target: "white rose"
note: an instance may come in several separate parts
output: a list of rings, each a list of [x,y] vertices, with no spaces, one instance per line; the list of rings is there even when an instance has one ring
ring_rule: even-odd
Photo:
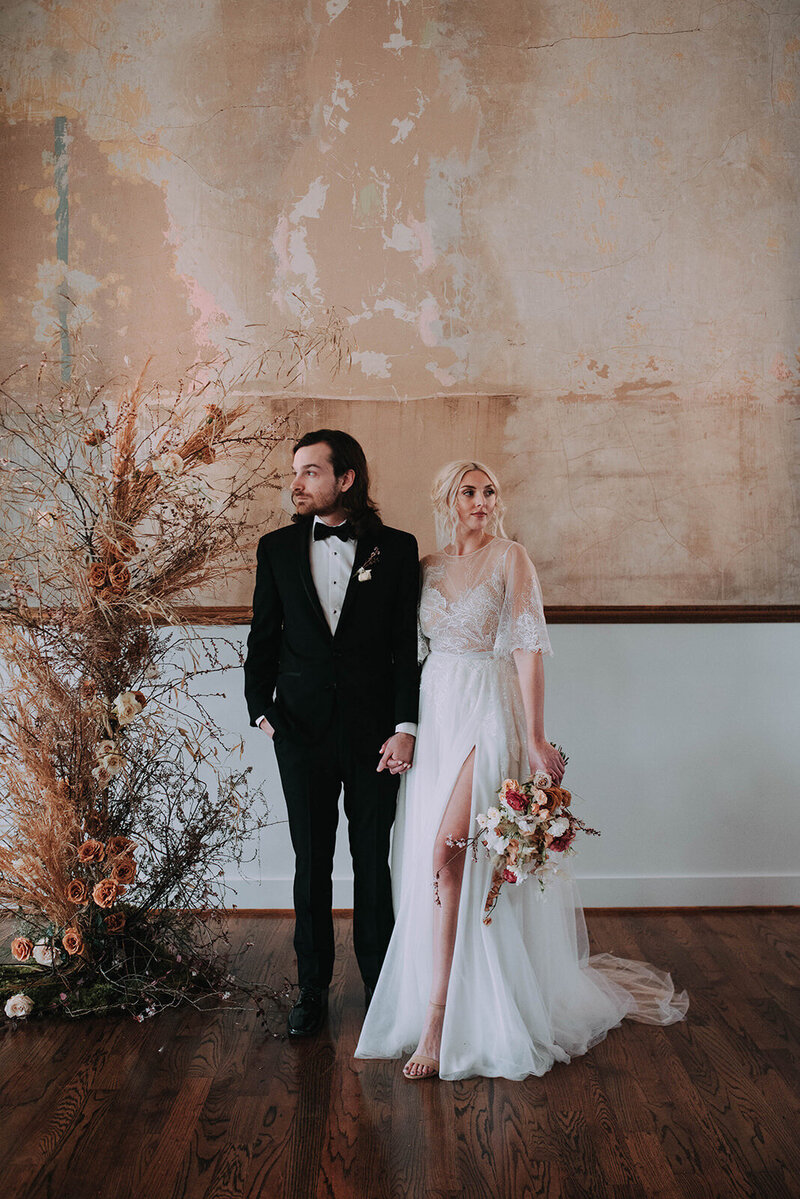
[[[95,778],[99,779],[101,775],[105,778],[112,778],[121,772],[124,766],[124,758],[120,755],[114,742],[110,740],[105,740],[98,743],[95,750],[98,766],[92,772]]]
[[[488,825],[491,826],[495,826],[502,817],[502,815],[499,809],[495,807],[490,807],[486,813]]]
[[[5,1014],[10,1018],[25,1018],[32,1012],[34,1005],[33,1000],[28,996],[22,993],[18,993],[8,999],[5,1005]]]
[[[488,846],[492,851],[499,854],[503,854],[507,848],[509,839],[500,835],[492,829],[489,829]]]
[[[534,785],[538,788],[548,788],[552,787],[552,778],[547,772],[541,771],[536,771],[533,779]]]
[[[488,819],[487,815],[483,813],[479,813],[476,817],[476,822],[481,829],[486,828],[488,824]]]
[[[550,823],[548,831],[555,839],[563,835],[569,829],[569,821],[563,817],[555,820]]]
[[[176,477],[182,473],[184,464],[180,454],[175,451],[170,451],[150,460],[154,471],[160,475],[162,479]]]
[[[106,788],[111,778],[104,766],[100,765],[92,769],[91,773],[101,788]]]
[[[33,956],[36,962],[42,966],[51,966],[53,963],[53,951],[52,947],[47,941],[41,940],[34,945]]]
[[[136,697],[135,692],[127,691],[119,694],[113,702],[112,709],[120,725],[125,725],[129,723],[142,711],[144,706]]]

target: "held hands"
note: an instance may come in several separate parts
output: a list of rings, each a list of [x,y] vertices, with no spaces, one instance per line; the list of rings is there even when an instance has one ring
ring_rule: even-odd
[[[546,741],[529,742],[528,752],[530,768],[532,774],[539,770],[547,772],[557,785],[561,784],[566,769],[566,765],[560,752],[552,744]]]
[[[377,773],[387,769],[392,775],[404,773],[412,766],[415,744],[415,737],[407,733],[395,733],[385,741],[380,750],[381,756],[377,769]]]

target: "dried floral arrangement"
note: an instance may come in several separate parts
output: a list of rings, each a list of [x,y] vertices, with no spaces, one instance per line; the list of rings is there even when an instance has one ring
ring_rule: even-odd
[[[170,395],[143,375],[131,386],[87,382],[98,366],[73,356],[70,378],[62,381],[60,364],[41,363],[34,387],[23,369],[0,385],[0,754],[0,915],[11,928],[11,960],[0,964],[0,1006],[11,1020],[37,1012],[79,1015],[125,1008],[139,1019],[186,1000],[203,1006],[245,991],[265,1013],[271,988],[248,989],[234,980],[222,910],[222,867],[238,862],[268,818],[263,795],[249,784],[248,770],[228,767],[235,751],[205,711],[209,694],[198,690],[221,666],[221,638],[195,638],[179,611],[196,587],[219,582],[247,564],[254,537],[247,510],[257,490],[281,484],[270,458],[292,432],[288,420],[258,428],[240,397],[267,368],[294,378],[310,354],[332,356],[335,370],[349,354],[341,321],[329,313],[327,323],[258,358],[232,379],[229,361],[197,364]]]

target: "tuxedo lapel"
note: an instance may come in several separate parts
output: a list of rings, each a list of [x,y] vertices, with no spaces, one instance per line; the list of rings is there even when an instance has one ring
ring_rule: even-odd
[[[362,584],[358,582],[358,571],[376,547],[376,539],[374,534],[357,539],[354,563],[345,596],[337,627],[337,632],[341,627],[354,600],[356,588],[360,586],[369,586],[366,582]]]
[[[330,636],[331,631],[326,618],[312,577],[310,563],[310,548],[311,526],[307,521],[302,521],[295,526],[298,532],[298,540],[297,553],[301,578],[313,610]]]

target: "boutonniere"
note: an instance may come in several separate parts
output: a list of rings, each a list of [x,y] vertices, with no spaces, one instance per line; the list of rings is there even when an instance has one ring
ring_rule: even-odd
[[[371,568],[377,563],[380,557],[379,547],[375,547],[357,572],[357,579],[359,583],[370,581],[372,574]]]

